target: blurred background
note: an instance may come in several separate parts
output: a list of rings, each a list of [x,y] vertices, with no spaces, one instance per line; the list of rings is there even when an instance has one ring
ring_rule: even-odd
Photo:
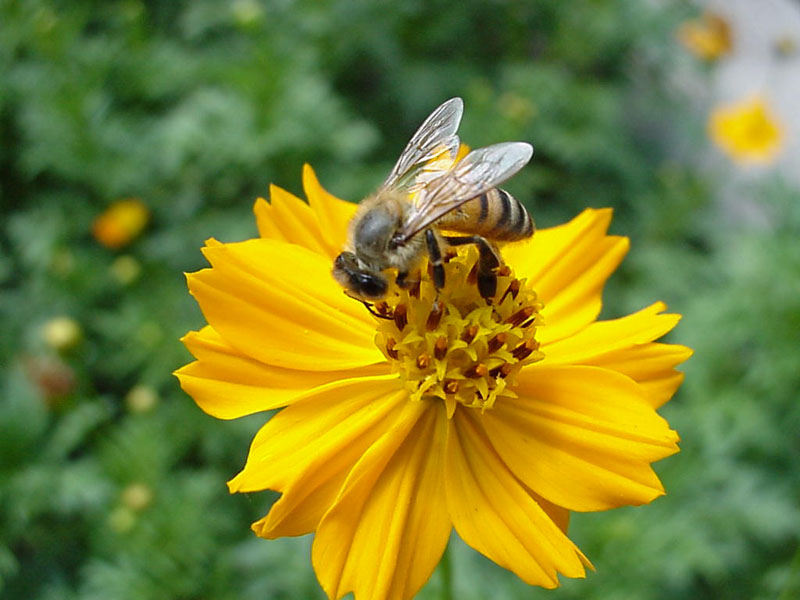
[[[329,191],[354,202],[378,186],[414,130],[434,107],[455,94],[466,100],[462,139],[474,147],[507,140],[530,140],[537,150],[532,163],[507,186],[545,228],[566,221],[588,206],[615,208],[612,233],[630,236],[633,249],[606,289],[604,317],[616,317],[662,299],[685,318],[668,340],[693,346],[684,386],[662,412],[682,436],[682,452],[656,465],[669,493],[649,506],[574,517],[570,534],[598,570],[553,592],[531,588],[453,539],[455,597],[469,599],[800,598],[800,110],[800,3],[795,0],[736,0],[702,3],[675,0],[381,1],[356,0],[94,1],[0,0],[0,597],[14,599],[323,599],[310,566],[309,538],[261,541],[248,530],[275,498],[267,493],[229,496],[224,483],[242,467],[251,437],[265,415],[224,423],[201,413],[170,373],[191,359],[177,338],[204,323],[181,274],[205,266],[199,248],[208,236],[234,242],[256,236],[251,204],[272,182],[300,195],[302,163],[310,162]],[[441,582],[436,572],[419,597],[435,599]]]

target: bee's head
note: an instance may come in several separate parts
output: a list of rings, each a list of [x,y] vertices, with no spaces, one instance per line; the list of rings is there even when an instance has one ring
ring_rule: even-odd
[[[370,269],[352,252],[345,251],[339,254],[335,260],[333,270],[333,276],[343,287],[354,295],[365,300],[374,301],[384,297],[388,288],[388,280],[382,273]]]
[[[367,210],[355,221],[352,231],[352,241],[354,249],[358,256],[369,261],[378,263],[385,258],[385,254],[390,250],[390,241],[395,234],[399,225],[398,216],[389,204],[381,204]]]

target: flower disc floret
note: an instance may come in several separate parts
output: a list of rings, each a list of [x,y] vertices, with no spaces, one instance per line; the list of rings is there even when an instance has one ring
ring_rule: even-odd
[[[506,266],[499,268],[497,291],[493,298],[481,298],[476,283],[478,253],[473,247],[449,255],[445,265],[445,287],[437,291],[426,268],[423,277],[406,289],[397,288],[374,308],[382,317],[378,326],[376,341],[402,379],[411,399],[417,401],[438,398],[445,402],[448,416],[452,417],[457,404],[484,410],[491,408],[499,399],[516,397],[513,388],[514,378],[523,366],[539,361],[544,357],[534,334],[542,321],[540,313],[542,306],[535,293]]]

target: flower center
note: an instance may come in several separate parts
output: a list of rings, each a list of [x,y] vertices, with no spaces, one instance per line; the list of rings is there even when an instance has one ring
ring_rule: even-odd
[[[450,253],[445,262],[446,283],[443,289],[436,291],[429,272],[408,289],[392,288],[386,299],[375,305],[375,310],[383,316],[377,327],[376,342],[401,376],[412,400],[439,398],[445,402],[448,416],[452,416],[458,404],[483,410],[490,409],[500,397],[517,397],[512,389],[515,376],[523,366],[541,360],[543,355],[535,338],[536,329],[541,323],[540,311],[542,307],[534,291],[525,286],[525,281],[516,279],[508,266],[502,266],[497,273],[497,294],[487,300],[480,296],[476,283],[478,251],[473,247],[462,247],[458,253]]]

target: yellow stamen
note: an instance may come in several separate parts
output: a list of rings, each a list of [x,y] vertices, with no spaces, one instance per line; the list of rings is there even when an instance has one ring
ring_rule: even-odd
[[[532,315],[536,311],[535,307],[530,306],[526,306],[510,316],[505,322],[515,325],[520,325]]]
[[[426,322],[426,327],[427,331],[431,331],[435,330],[438,326],[441,320],[442,315],[444,310],[444,304],[441,300],[437,300],[434,304],[432,308],[428,318]]]
[[[462,334],[461,339],[468,344],[472,342],[472,341],[476,336],[479,330],[478,325],[473,324],[466,328]]]
[[[478,363],[468,368],[464,373],[465,377],[474,378],[485,377],[489,372],[488,368],[482,363]]]
[[[489,353],[493,353],[502,347],[505,343],[508,337],[507,333],[503,332],[502,331],[489,340],[487,347]]]
[[[446,355],[448,347],[448,342],[447,337],[442,335],[438,337],[434,346],[434,357],[438,360],[442,360]]]
[[[516,397],[513,390],[515,376],[523,366],[541,360],[543,356],[535,337],[540,318],[541,305],[535,292],[516,279],[507,265],[496,270],[499,294],[492,298],[482,298],[475,282],[470,283],[470,273],[474,271],[479,257],[476,248],[463,247],[443,264],[445,269],[445,286],[440,291],[436,289],[424,265],[419,283],[407,289],[393,287],[382,305],[376,306],[377,312],[392,317],[388,319],[376,319],[378,332],[376,341],[391,361],[413,400],[443,401],[451,417],[458,406],[489,410],[499,399]]]
[[[399,331],[402,332],[407,324],[407,307],[403,304],[399,304],[394,307],[393,315],[393,319],[396,326]]]

